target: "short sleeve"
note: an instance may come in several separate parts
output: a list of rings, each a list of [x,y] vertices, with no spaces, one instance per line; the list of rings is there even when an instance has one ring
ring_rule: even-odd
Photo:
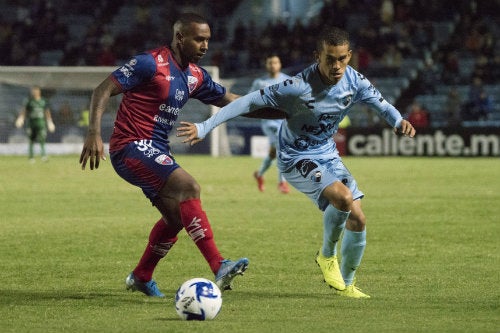
[[[201,84],[195,89],[190,97],[197,99],[206,104],[210,104],[216,101],[225,96],[226,92],[226,88],[218,83],[213,81],[211,77],[205,69],[199,68],[201,72],[202,76]]]
[[[132,58],[125,64],[112,72],[112,76],[118,84],[119,83],[124,91],[129,90],[144,82],[148,81],[152,79],[156,71],[156,62],[151,54],[143,53],[145,54],[140,54]]]

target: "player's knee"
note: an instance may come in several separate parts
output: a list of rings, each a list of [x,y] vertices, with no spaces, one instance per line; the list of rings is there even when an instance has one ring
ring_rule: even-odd
[[[351,191],[344,185],[340,182],[336,182],[329,186],[324,190],[323,194],[333,206],[339,210],[344,211],[351,211],[353,203],[353,197]]]
[[[199,184],[195,181],[194,180],[186,182],[181,186],[181,193],[179,193],[180,197],[180,201],[182,201],[190,199],[195,199],[200,198],[201,188]]]
[[[338,209],[344,211],[351,211],[352,207],[353,199],[352,195],[350,191],[347,192],[339,193],[336,197],[333,204]]]
[[[361,231],[365,230],[366,224],[366,219],[365,215],[361,212],[351,212],[348,219],[347,223],[347,227],[349,230],[361,232]]]

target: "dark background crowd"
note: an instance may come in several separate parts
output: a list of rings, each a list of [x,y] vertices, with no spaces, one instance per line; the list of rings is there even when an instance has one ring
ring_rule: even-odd
[[[500,115],[499,103],[500,65],[499,27],[500,7],[498,0],[471,1],[395,0],[323,1],[321,9],[307,21],[281,16],[266,20],[244,19],[233,20],[236,9],[246,1],[226,0],[200,1],[170,1],[148,0],[128,1],[106,0],[96,2],[80,0],[68,1],[38,0],[4,2],[0,25],[0,65],[33,66],[45,65],[66,66],[117,66],[139,51],[170,43],[172,23],[180,12],[191,9],[209,18],[212,28],[212,39],[208,58],[201,65],[218,65],[222,77],[242,77],[262,72],[262,56],[270,52],[279,52],[285,70],[292,74],[311,62],[315,37],[324,25],[337,25],[349,31],[353,42],[353,57],[350,64],[376,82],[388,78],[404,77],[409,81],[394,96],[393,102],[401,109],[408,110],[407,117],[415,109],[421,108],[428,116],[416,117],[422,121],[422,126],[429,126],[432,120],[439,124],[440,116],[432,118],[433,108],[439,108],[450,125],[466,121],[497,120],[496,112]]]

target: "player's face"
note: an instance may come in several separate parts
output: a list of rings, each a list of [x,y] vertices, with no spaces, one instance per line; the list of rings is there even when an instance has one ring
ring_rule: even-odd
[[[31,91],[31,96],[36,99],[40,98],[41,96],[41,90],[38,88],[32,88]]]
[[[320,73],[322,79],[325,84],[331,85],[335,84],[341,80],[345,72],[347,66],[351,58],[352,52],[349,48],[348,44],[334,46],[323,43],[323,47],[321,51],[317,55],[317,61],[319,65],[319,69]]]
[[[266,69],[270,75],[275,75],[280,72],[282,66],[279,57],[275,56],[274,56],[266,59]]]
[[[184,30],[180,39],[180,49],[182,53],[184,58],[193,63],[198,63],[208,50],[208,42],[211,36],[210,28],[207,24],[192,23]]]

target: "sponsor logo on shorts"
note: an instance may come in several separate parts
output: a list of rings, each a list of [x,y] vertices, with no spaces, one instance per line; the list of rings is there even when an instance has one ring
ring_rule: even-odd
[[[173,162],[172,158],[165,154],[161,154],[155,158],[155,162],[161,165],[172,165],[173,163]]]
[[[309,159],[302,159],[304,160],[300,160],[295,166],[300,173],[304,178],[313,170],[319,166],[316,163]],[[319,179],[321,179],[321,172],[319,175]]]

